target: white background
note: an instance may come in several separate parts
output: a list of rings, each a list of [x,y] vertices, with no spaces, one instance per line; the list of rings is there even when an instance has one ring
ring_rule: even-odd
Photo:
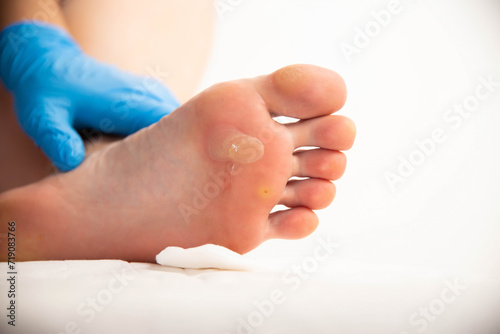
[[[223,1],[231,5],[233,10],[220,13],[213,55],[202,85],[202,89],[216,82],[263,74],[292,63],[312,63],[338,71],[346,79],[349,95],[347,103],[340,113],[352,118],[357,124],[358,134],[355,146],[348,153],[348,168],[344,177],[337,182],[337,197],[332,206],[319,212],[320,226],[312,236],[300,241],[268,241],[249,255],[257,258],[280,257],[298,257],[310,255],[318,237],[332,236],[341,246],[333,262],[343,260],[355,263],[421,267],[495,275],[500,274],[500,202],[499,153],[500,87],[457,127],[443,118],[449,108],[474,94],[479,78],[491,76],[500,83],[500,0],[471,1],[442,0],[438,1],[400,0],[400,12],[392,16],[389,24],[363,48],[348,61],[341,49],[342,43],[353,45],[358,29],[364,30],[374,18],[371,13],[386,9],[390,1],[262,0]],[[392,191],[385,177],[387,172],[397,173],[400,156],[407,159],[418,148],[414,141],[429,138],[435,128],[442,128],[446,137],[415,171]]]

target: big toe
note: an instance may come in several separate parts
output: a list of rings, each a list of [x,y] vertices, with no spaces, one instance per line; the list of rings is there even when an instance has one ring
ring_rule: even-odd
[[[313,65],[300,64],[287,66],[276,71],[266,76],[259,77],[256,81],[256,88],[265,101],[270,111],[275,114],[302,119],[307,119],[330,114],[335,112],[342,108],[346,101],[347,93],[345,83],[342,77],[334,71]]]

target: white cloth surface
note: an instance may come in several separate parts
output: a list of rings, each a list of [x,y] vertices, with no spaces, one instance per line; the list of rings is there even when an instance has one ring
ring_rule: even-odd
[[[498,317],[500,306],[500,282],[497,277],[445,274],[423,269],[404,267],[378,266],[336,261],[325,262],[313,272],[306,259],[288,265],[288,269],[270,272],[182,269],[143,263],[129,263],[115,260],[82,261],[27,262],[18,264],[17,326],[13,328],[7,325],[3,310],[0,332],[5,334],[22,333],[79,333],[83,334],[118,333],[132,334],[147,333],[278,333],[405,334],[414,334],[425,325],[429,327],[422,333],[443,334],[500,334]],[[6,310],[6,280],[2,278],[0,285],[2,293],[0,309]],[[432,322],[417,314],[421,308],[431,309]],[[300,275],[293,272],[294,265],[303,269]],[[1,263],[0,268],[4,274],[7,270],[6,263]],[[449,284],[456,285],[455,292],[448,290]]]

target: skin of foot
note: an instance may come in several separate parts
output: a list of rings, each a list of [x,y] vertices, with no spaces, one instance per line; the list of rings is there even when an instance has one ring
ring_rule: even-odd
[[[313,232],[319,223],[313,210],[328,207],[335,195],[335,188],[332,182],[342,175],[347,164],[343,152],[353,145],[356,130],[352,121],[344,116],[330,115],[345,105],[346,89],[343,79],[335,72],[312,65],[292,65],[265,76],[217,84],[200,93],[159,122],[120,141],[111,144],[89,155],[80,167],[69,173],[53,175],[39,182],[4,193],[0,198],[2,229],[2,243],[5,247],[6,222],[15,220],[18,243],[17,260],[82,259],[112,258],[133,261],[154,261],[155,255],[168,246],[193,247],[209,243],[221,245],[240,253],[246,253],[266,240],[274,238],[293,239],[302,238]],[[279,124],[273,118],[277,114],[299,119],[295,123]],[[269,214],[276,204],[286,205],[289,209]],[[317,147],[310,150],[299,150],[304,146]]]

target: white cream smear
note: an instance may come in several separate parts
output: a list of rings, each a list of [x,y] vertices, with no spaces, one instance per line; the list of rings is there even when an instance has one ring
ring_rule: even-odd
[[[243,256],[224,247],[212,244],[207,244],[197,247],[189,248],[185,249],[180,247],[167,247],[156,256],[157,263],[161,265],[173,267],[195,269],[219,269],[228,270],[251,271],[257,269],[261,269],[259,264]]]

